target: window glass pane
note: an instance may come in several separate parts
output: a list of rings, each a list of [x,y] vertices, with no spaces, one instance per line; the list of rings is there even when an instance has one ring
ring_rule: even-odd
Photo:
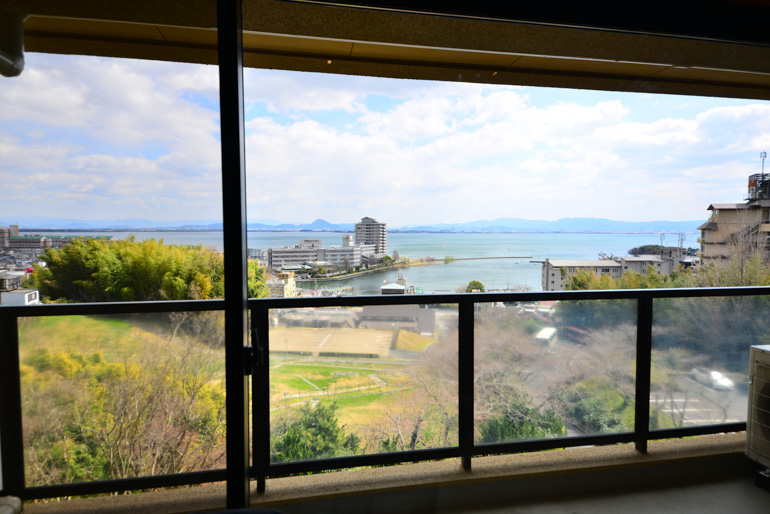
[[[457,446],[457,308],[453,305],[415,305],[370,306],[355,308],[278,309],[270,311],[270,390],[272,462],[281,462],[452,446]]]
[[[19,329],[26,484],[32,486],[81,482],[224,468],[225,409],[223,330],[223,312],[178,312],[166,314],[69,316],[19,318]]]
[[[509,304],[481,304],[476,316],[475,335],[476,346],[475,363],[475,439],[478,444],[631,431],[634,425],[636,335],[636,302],[624,300],[584,301]]]
[[[221,228],[222,216],[217,67],[205,65],[85,56],[27,53],[25,71],[17,78],[0,80],[0,179],[4,185],[0,193],[0,290],[23,288],[40,291],[40,301],[95,302],[196,299],[222,297]]]
[[[247,68],[244,73],[249,227],[248,247],[269,268],[294,270],[297,294],[324,291],[379,295],[383,280],[394,283],[402,272],[411,284],[424,292],[464,290],[472,279],[481,282],[487,290],[559,290],[570,287],[570,279],[582,272],[575,288],[697,287],[707,285],[755,285],[768,282],[762,273],[678,273],[679,265],[692,269],[700,263],[699,246],[708,263],[726,264],[715,253],[726,251],[744,261],[751,255],[730,248],[764,246],[765,228],[756,224],[767,209],[726,209],[724,202],[743,205],[746,196],[760,201],[757,180],[748,178],[761,170],[760,145],[748,146],[742,141],[759,141],[768,130],[769,106],[765,101],[656,95],[336,75],[337,61],[322,61],[330,74]],[[367,216],[388,225],[387,252],[360,250],[375,257],[367,264],[345,242],[345,235],[356,241],[356,224]],[[370,275],[352,274],[396,252],[402,262],[434,264]],[[698,229],[710,216],[719,218],[707,229]],[[306,238],[318,243],[303,248]]]
[[[745,421],[747,413],[747,380],[750,345],[766,344],[770,325],[766,315],[768,296],[752,297],[727,297],[659,299],[654,301],[653,358],[650,429],[660,429]]]

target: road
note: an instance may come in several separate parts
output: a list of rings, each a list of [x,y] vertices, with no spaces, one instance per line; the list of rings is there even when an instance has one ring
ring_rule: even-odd
[[[689,426],[746,421],[748,400],[746,391],[736,388],[726,391],[717,391],[695,381],[688,376],[681,376],[675,381],[675,391],[660,389],[651,393],[650,401],[653,406],[658,405],[661,412],[672,417],[677,421],[682,421],[683,426]]]

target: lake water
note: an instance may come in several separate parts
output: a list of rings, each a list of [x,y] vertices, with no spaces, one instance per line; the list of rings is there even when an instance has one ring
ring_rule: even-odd
[[[388,232],[388,254],[396,249],[401,257],[419,258],[428,256],[441,259],[448,255],[456,258],[479,257],[521,257],[516,259],[497,259],[457,261],[451,263],[407,268],[401,271],[409,284],[422,288],[426,294],[438,290],[448,290],[452,292],[472,280],[478,280],[488,289],[503,289],[523,286],[535,291],[541,290],[540,278],[541,265],[535,261],[549,259],[596,259],[599,252],[623,257],[633,247],[648,244],[660,244],[660,236],[656,234],[538,234],[426,233],[402,233]],[[323,246],[341,246],[343,233],[321,232],[248,232],[248,247],[262,249],[291,246],[306,238],[321,239]],[[162,232],[134,232],[137,240],[154,239],[176,244],[209,245],[223,248],[222,232],[200,232],[166,231]],[[356,278],[349,281],[357,295],[379,294],[383,282],[394,282],[398,277],[398,271],[392,270]],[[82,232],[83,235],[101,235],[125,239],[130,232]],[[664,245],[676,245],[675,235],[667,235]],[[46,235],[72,235],[64,232],[47,232]],[[334,281],[326,284],[341,285],[347,282]],[[693,233],[689,246],[696,246]]]

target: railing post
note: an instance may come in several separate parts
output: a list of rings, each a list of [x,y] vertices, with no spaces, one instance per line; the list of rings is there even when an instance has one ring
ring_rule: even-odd
[[[248,378],[245,374],[243,359],[248,337],[248,320],[245,165],[242,41],[242,0],[217,0],[217,13],[221,133],[223,224],[225,279],[225,352],[226,374],[226,410],[227,508],[246,508],[249,504],[249,443]]]
[[[2,474],[2,495],[22,496],[25,487],[21,397],[19,358],[19,341],[17,316],[7,313],[7,308],[0,307],[0,447]]]
[[[653,310],[653,296],[646,294],[641,294],[637,300],[637,337],[636,360],[636,383],[635,422],[636,450],[646,454],[649,435],[650,407],[651,371],[652,334]]]
[[[474,321],[474,304],[470,294],[460,300],[458,316],[458,373],[459,403],[458,407],[459,417],[458,429],[459,433],[459,442],[462,458],[462,468],[469,472],[472,468],[472,460],[474,445],[474,337],[475,330]]]
[[[255,476],[257,483],[257,493],[266,492],[266,478],[270,460],[270,420],[269,416],[270,402],[269,369],[269,309],[259,306],[251,310],[252,338],[257,364],[252,380],[252,441]]]

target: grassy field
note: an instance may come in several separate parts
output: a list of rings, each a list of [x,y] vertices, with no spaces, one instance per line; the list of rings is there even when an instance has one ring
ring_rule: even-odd
[[[209,371],[214,371],[219,375],[224,372],[224,349],[212,350],[201,344],[191,341],[180,335],[172,341],[169,323],[154,315],[150,316],[137,315],[116,317],[100,316],[56,316],[24,319],[20,324],[19,336],[20,356],[23,363],[25,358],[40,349],[46,349],[53,353],[61,352],[85,355],[101,353],[106,362],[140,364],[146,355],[178,355],[191,346],[199,358],[202,354],[209,354],[204,363]]]

